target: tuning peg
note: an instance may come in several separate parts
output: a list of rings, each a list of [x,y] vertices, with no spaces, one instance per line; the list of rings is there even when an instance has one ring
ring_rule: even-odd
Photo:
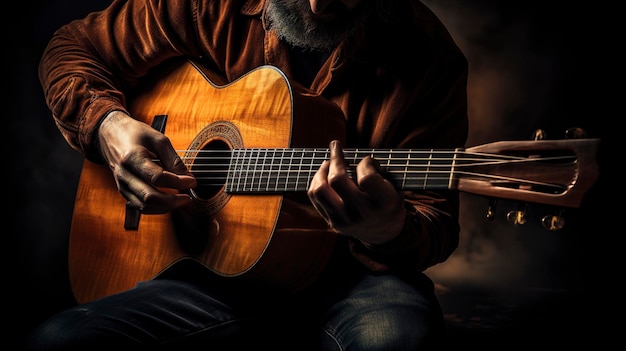
[[[573,128],[566,129],[565,136],[568,139],[580,139],[585,138],[587,137],[587,133],[584,129],[575,127]]]
[[[486,218],[489,220],[493,220],[495,217],[495,213],[497,205],[498,200],[496,199],[490,199],[489,202],[487,210]]]
[[[543,227],[548,230],[551,231],[558,231],[562,229],[565,225],[565,220],[563,216],[564,210],[560,209],[558,213],[558,214],[544,216],[541,221]]]
[[[526,223],[528,218],[527,209],[527,205],[525,204],[521,204],[518,210],[508,212],[507,215],[507,220],[511,223],[516,226],[518,226],[522,225]]]

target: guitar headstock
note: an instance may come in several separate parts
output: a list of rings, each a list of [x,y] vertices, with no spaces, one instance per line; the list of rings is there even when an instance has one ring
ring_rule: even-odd
[[[515,200],[520,202],[519,209],[507,212],[507,220],[515,226],[527,223],[527,204],[542,204],[560,208],[556,213],[542,217],[541,223],[549,231],[556,231],[562,229],[565,223],[563,213],[566,208],[578,208],[587,192],[597,180],[599,174],[596,158],[600,140],[587,137],[586,132],[579,128],[572,128],[567,130],[565,139],[553,140],[545,140],[546,134],[543,130],[536,130],[530,141],[502,141],[473,147],[466,149],[469,161],[464,164],[464,173],[472,174],[459,179],[457,188],[461,191],[486,196],[491,198],[487,212],[487,219],[494,219],[497,199]]]

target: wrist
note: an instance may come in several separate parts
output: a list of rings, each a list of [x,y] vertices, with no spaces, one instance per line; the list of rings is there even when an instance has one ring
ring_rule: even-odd
[[[383,246],[391,242],[395,241],[397,237],[401,235],[404,230],[408,216],[406,209],[403,209],[400,213],[397,219],[391,221],[391,224],[387,225],[386,228],[385,235],[376,237],[377,241],[369,240],[363,240],[359,239],[363,245],[369,248],[372,247]]]
[[[119,110],[115,110],[108,113],[103,117],[101,119],[95,131],[95,138],[93,138],[94,142],[94,146],[98,153],[98,154],[102,161],[106,161],[106,158],[102,148],[105,141],[111,137],[115,137],[119,133],[115,130],[120,128],[120,123],[123,123],[123,120],[131,117],[123,111]]]

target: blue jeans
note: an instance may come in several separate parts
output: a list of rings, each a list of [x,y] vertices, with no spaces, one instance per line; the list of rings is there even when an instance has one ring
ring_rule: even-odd
[[[133,289],[68,309],[51,318],[32,333],[27,350],[86,350],[120,346],[132,346],[128,349],[173,350],[234,350],[268,348],[274,350],[421,350],[440,349],[445,341],[445,326],[442,313],[434,292],[434,287],[428,276],[422,275],[415,279],[404,279],[395,275],[373,274],[364,270],[351,270],[351,276],[328,279],[306,293],[288,297],[245,290],[240,291],[222,290],[217,284],[201,283],[191,280],[164,278],[141,282]]]

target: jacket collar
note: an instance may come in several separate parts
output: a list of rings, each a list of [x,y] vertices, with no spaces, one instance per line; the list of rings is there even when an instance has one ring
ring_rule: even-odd
[[[241,9],[242,14],[250,16],[261,16],[263,26],[266,31],[265,38],[265,48],[266,62],[283,68],[288,70],[289,64],[286,62],[288,55],[285,54],[286,46],[280,42],[273,32],[267,30],[264,12],[268,4],[268,0],[246,0]],[[313,85],[314,90],[321,91],[329,84],[333,72],[340,69],[346,62],[347,57],[346,52],[348,45],[344,42],[339,45],[330,56],[329,60],[318,76]]]
[[[241,12],[242,14],[249,15],[256,15],[260,14],[266,5],[267,1],[265,0],[260,1],[258,0],[247,0],[242,7]]]

